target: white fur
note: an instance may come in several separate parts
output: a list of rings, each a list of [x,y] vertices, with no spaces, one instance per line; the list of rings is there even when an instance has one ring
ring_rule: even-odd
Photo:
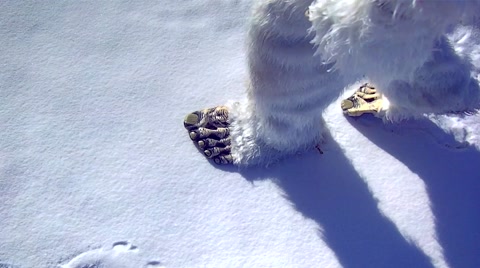
[[[438,5],[445,5],[441,12],[426,12],[429,7],[425,3],[421,9],[417,1],[404,0],[318,0],[309,7],[313,30],[316,34],[314,41],[318,46],[317,51],[326,62],[334,62],[336,67],[351,75],[370,75],[382,77],[406,79],[410,78],[416,68],[422,65],[429,57],[432,50],[434,40],[442,36],[448,26],[457,21],[461,13],[461,4],[456,10],[457,4],[448,5],[452,9],[447,9],[445,1],[435,1],[429,0],[429,3],[434,2]]]
[[[260,1],[255,8],[251,19],[248,44],[248,59],[250,72],[248,92],[248,99],[243,102],[229,105],[230,112],[232,144],[232,151],[236,164],[265,164],[270,163],[286,155],[312,148],[321,138],[324,128],[321,115],[324,108],[336,98],[341,91],[343,83],[337,83],[342,79],[337,72],[330,72],[328,66],[323,65],[319,57],[314,56],[315,49],[311,41],[313,36],[308,32],[311,25],[304,13],[312,2],[308,0],[288,1],[282,0]]]
[[[268,164],[286,155],[312,148],[321,138],[324,128],[321,115],[324,108],[340,95],[347,85],[366,76],[390,100],[390,108],[385,115],[392,120],[429,113],[440,113],[478,109],[480,102],[477,72],[468,54],[458,52],[461,46],[458,36],[448,35],[463,25],[458,23],[476,21],[472,8],[478,8],[478,1],[459,0],[339,0],[261,0],[255,5],[250,23],[248,57],[250,74],[247,101],[229,104],[233,155],[237,165],[258,164]],[[479,28],[470,24],[469,29]],[[308,9],[308,19],[305,14]]]
[[[313,41],[317,46],[317,51],[324,61],[335,63],[335,68],[339,69],[345,76],[366,76],[389,100],[391,105],[385,116],[393,121],[409,117],[419,116],[425,113],[443,113],[457,111],[472,110],[478,108],[478,83],[471,75],[471,63],[469,58],[458,55],[451,47],[456,45],[445,34],[457,30],[459,22],[472,17],[472,9],[478,9],[478,2],[465,0],[319,0],[310,5],[310,19],[316,36]]]

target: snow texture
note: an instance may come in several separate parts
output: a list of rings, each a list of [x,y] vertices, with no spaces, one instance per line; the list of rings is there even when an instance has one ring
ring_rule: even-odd
[[[2,1],[0,5],[0,268],[62,267],[404,267],[480,267],[480,116],[431,116],[398,124],[387,124],[368,116],[353,120],[342,116],[338,98],[323,113],[329,133],[320,153],[314,150],[287,159],[268,168],[219,168],[204,159],[190,141],[182,125],[183,115],[197,109],[221,104],[244,97],[246,70],[244,41],[251,2],[238,0],[187,0],[183,1],[101,1],[89,3],[81,1]],[[462,49],[477,49],[472,41]],[[344,96],[357,86],[352,84]]]

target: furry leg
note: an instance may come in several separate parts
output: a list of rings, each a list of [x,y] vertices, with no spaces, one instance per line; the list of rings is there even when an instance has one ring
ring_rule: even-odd
[[[470,113],[480,109],[480,88],[478,78],[470,61],[469,57],[463,57],[456,52],[452,47],[452,42],[446,38],[442,38],[435,46],[430,60],[416,70],[410,82],[402,81],[393,81],[383,92],[389,100],[391,104],[390,108],[386,113],[386,118],[394,120],[399,120],[410,117],[416,117],[427,114]]]
[[[318,56],[314,56],[315,48],[311,41],[313,37],[310,31],[311,24],[305,14],[312,0],[270,0],[257,2],[254,12],[249,33],[249,43],[248,58],[250,78],[250,85],[247,90],[247,101],[232,105],[231,116],[232,153],[235,162],[241,165],[258,164],[269,164],[288,155],[314,148],[320,142],[324,129],[322,114],[323,109],[337,97],[343,88],[343,81],[338,72],[330,70],[331,65],[325,65]]]
[[[404,118],[421,116],[426,113],[443,113],[468,111],[479,108],[478,72],[474,75],[470,60],[458,54],[460,44],[465,43],[466,37],[460,39],[455,50],[452,47],[452,40],[448,40],[445,36],[452,27],[458,23],[466,11],[476,6],[476,1],[416,1],[384,0],[374,1],[354,0],[317,0],[310,6],[308,15],[315,35],[314,42],[317,46],[317,52],[325,62],[330,62],[346,76],[363,75],[378,87],[378,91],[390,101],[390,107],[384,115],[390,120],[400,120]],[[369,109],[370,103],[366,101],[362,105]]]
[[[308,29],[312,26],[305,14],[312,0],[265,0],[256,2],[250,24],[248,53],[249,83],[246,101],[227,104],[223,110],[228,111],[227,125],[211,124],[215,127],[204,130],[202,118],[211,118],[199,112],[188,115],[186,121],[191,122],[195,129],[193,136],[198,143],[197,139],[211,138],[215,141],[201,142],[210,146],[204,155],[215,158],[223,157],[219,163],[231,163],[242,166],[251,165],[267,165],[289,155],[313,148],[320,142],[324,129],[322,113],[326,106],[338,97],[344,87],[343,79],[338,72],[331,70],[331,65],[325,65],[315,53],[315,48],[311,41],[313,36]],[[223,128],[228,128],[228,134],[224,136]],[[223,139],[227,139],[230,145],[224,144]],[[204,114],[210,114],[209,109]]]

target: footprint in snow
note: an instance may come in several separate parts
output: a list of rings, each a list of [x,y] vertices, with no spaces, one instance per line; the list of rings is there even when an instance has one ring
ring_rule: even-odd
[[[138,247],[132,244],[128,241],[119,241],[114,243],[111,248],[101,248],[85,252],[77,256],[65,264],[58,266],[62,268],[131,268],[135,267],[156,268],[166,268],[160,261],[153,260],[146,263],[141,258],[138,253],[139,252]],[[0,263],[0,268],[4,268],[1,265]]]

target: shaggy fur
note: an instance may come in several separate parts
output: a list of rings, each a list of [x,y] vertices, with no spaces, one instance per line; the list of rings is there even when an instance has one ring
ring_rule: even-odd
[[[428,113],[458,112],[476,110],[480,105],[478,74],[479,68],[472,63],[469,53],[459,51],[469,37],[466,35],[478,32],[473,7],[478,11],[478,1],[455,0],[321,0],[261,0],[255,5],[250,24],[248,49],[249,81],[247,101],[229,104],[233,156],[237,165],[258,164],[267,164],[289,154],[311,148],[320,141],[324,130],[322,112],[349,84],[366,77],[388,98],[390,105],[385,116],[392,120],[396,120]],[[458,34],[461,29],[465,34]]]
[[[458,112],[475,109],[479,107],[478,82],[471,74],[472,68],[470,58],[466,55],[458,55],[454,48],[460,44],[447,34],[457,32],[462,19],[466,21],[472,19],[473,9],[479,11],[477,2],[468,0],[353,0],[318,0],[310,6],[310,16],[315,34],[314,41],[317,45],[317,53],[321,55],[323,61],[333,63],[344,75],[355,76],[365,75],[369,81],[377,86],[390,102],[391,107],[386,114],[387,118],[394,120],[418,116],[427,113],[437,113]]]

